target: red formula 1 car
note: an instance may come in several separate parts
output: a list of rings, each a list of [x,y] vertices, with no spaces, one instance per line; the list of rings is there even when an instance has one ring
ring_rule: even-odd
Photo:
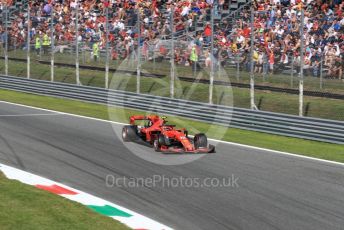
[[[130,125],[123,126],[122,133],[122,138],[124,142],[137,142],[142,141],[153,146],[156,152],[175,153],[210,153],[215,152],[215,147],[208,144],[207,138],[205,134],[197,134],[192,138],[188,137],[188,132],[184,129],[176,129],[174,125],[167,125],[166,117],[160,117],[156,115],[143,116],[143,115],[130,116]],[[135,123],[138,121],[145,122],[145,126],[139,126]]]

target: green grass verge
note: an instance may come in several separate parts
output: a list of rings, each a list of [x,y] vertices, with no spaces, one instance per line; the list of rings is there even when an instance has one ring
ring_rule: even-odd
[[[313,157],[340,162],[344,162],[344,145],[332,144],[287,137],[231,128],[229,129],[219,126],[214,126],[210,129],[208,124],[181,118],[169,118],[171,123],[178,123],[187,124],[187,128],[192,131],[206,132],[209,137],[248,145],[293,153]],[[104,105],[83,102],[72,100],[41,96],[4,90],[0,90],[0,100],[17,103],[64,112],[108,120],[109,118],[109,108]],[[116,117],[118,117],[118,122],[128,122],[127,117],[134,114],[141,114],[144,112],[126,109],[120,109],[110,108],[112,114]],[[118,114],[124,114],[124,116],[116,116]]]
[[[35,230],[46,229],[68,229],[72,230],[77,229],[103,229],[126,230],[130,229],[117,221],[105,216],[101,215],[82,205],[51,193],[41,190],[29,185],[27,185],[15,180],[8,180],[0,171],[0,229],[4,230],[17,229]]]

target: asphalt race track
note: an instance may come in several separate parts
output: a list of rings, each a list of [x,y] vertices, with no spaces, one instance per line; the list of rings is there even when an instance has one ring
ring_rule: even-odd
[[[344,165],[329,163],[268,152],[226,144],[217,144],[217,153],[209,155],[191,163],[177,166],[167,166],[154,164],[144,160],[130,152],[114,132],[109,123],[11,105],[0,102],[0,162],[46,177],[103,198],[128,208],[176,229],[190,230],[197,229],[256,229],[313,229],[344,229]],[[108,174],[118,178],[152,178],[155,174],[169,178],[176,177],[193,178],[219,178],[236,177],[238,186],[228,187],[170,187],[159,184],[155,186],[126,187],[106,186],[105,179]]]

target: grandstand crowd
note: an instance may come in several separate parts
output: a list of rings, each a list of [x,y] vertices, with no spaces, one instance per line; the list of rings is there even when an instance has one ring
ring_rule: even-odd
[[[239,63],[241,68],[249,70],[251,62],[251,40],[250,7],[244,5],[227,16],[223,16],[223,12],[230,10],[230,1],[226,0],[91,0],[79,1],[79,6],[75,0],[38,0],[30,2],[30,42],[37,49],[45,46],[44,52],[48,52],[48,48],[51,44],[51,15],[53,11],[54,40],[55,50],[63,52],[64,48],[74,47],[76,40],[84,47],[90,50],[95,59],[99,58],[99,53],[106,48],[106,16],[108,12],[109,26],[109,41],[112,59],[124,59],[130,55],[134,55],[139,45],[143,58],[150,61],[153,57],[158,60],[170,57],[173,52],[177,65],[192,65],[196,63],[206,68],[210,67],[212,63],[210,45],[213,33],[215,48],[213,53],[221,66],[227,66]],[[300,33],[301,9],[304,8],[304,74],[310,76],[319,77],[321,68],[326,76],[343,80],[344,36],[343,0],[255,0],[254,5],[254,51],[252,56],[254,67],[254,71],[258,74],[271,74],[288,70],[292,64],[299,73],[301,61],[300,57],[301,51]],[[27,31],[27,11],[17,11],[8,29],[9,46],[26,49]],[[217,8],[215,13],[221,17],[216,20],[213,32],[210,21],[213,6]],[[3,13],[5,3],[9,7],[19,1],[11,0],[2,0],[0,9]],[[171,51],[170,45],[171,33],[177,42],[185,45],[176,45],[175,50]],[[0,32],[2,47],[6,38],[4,23],[0,27]],[[78,33],[76,33],[76,13],[78,9],[79,14]],[[171,26],[171,12],[173,12],[173,26]],[[160,40],[168,41],[161,45]],[[140,27],[137,25],[140,18]]]

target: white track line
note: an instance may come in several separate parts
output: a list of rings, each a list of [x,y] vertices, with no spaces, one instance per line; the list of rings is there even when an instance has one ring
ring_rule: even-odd
[[[221,143],[250,149],[257,150],[284,155],[299,158],[316,161],[318,162],[327,163],[343,166],[344,166],[344,163],[337,162],[311,157],[296,154],[285,152],[274,150],[263,148],[247,145],[241,144],[225,141],[213,139],[208,139],[210,140]],[[62,115],[66,115],[80,118],[93,120],[103,122],[115,124],[120,125],[126,125],[128,124],[124,123],[112,121],[101,119],[95,118],[79,115],[52,110],[46,109],[15,103],[4,101],[0,101],[0,103],[8,104],[33,109],[44,111],[57,113]],[[344,149],[344,145],[343,148]]]

